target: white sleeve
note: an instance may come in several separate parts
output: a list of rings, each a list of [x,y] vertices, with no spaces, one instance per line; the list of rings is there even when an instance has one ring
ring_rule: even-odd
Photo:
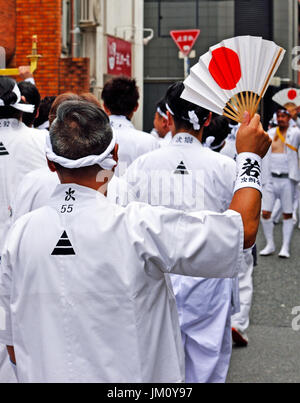
[[[241,216],[237,213],[229,210],[223,214],[205,211],[189,214],[175,210],[158,207],[152,207],[142,203],[132,203],[127,207],[130,212],[128,218],[133,229],[132,236],[132,244],[136,251],[146,263],[146,268],[152,265],[165,273],[172,272],[172,273],[196,277],[219,278],[233,277],[238,274],[243,254],[244,232]]]
[[[5,247],[4,248],[1,258],[0,273],[0,343],[6,345],[13,345],[13,343],[11,317],[10,303],[12,284],[12,275],[11,266],[9,262],[9,255]]]

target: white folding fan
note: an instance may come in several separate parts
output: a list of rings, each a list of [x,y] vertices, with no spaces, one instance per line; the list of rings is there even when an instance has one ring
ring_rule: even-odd
[[[300,90],[295,88],[288,88],[281,90],[274,95],[272,99],[274,101],[280,105],[284,107],[285,105],[289,103],[293,103],[296,107],[300,106]]]
[[[277,70],[285,54],[285,50],[274,43],[275,42],[265,40],[260,37],[246,36],[241,36],[221,41],[222,42],[210,48],[208,52],[201,56],[198,63],[191,68],[190,74],[184,82],[185,88],[181,97],[220,115],[224,115],[235,121],[242,122],[243,113],[247,110],[252,117],[257,110],[261,99],[264,95],[272,78]]]

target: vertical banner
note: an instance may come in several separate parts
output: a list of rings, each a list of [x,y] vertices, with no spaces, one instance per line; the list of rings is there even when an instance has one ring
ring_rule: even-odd
[[[107,36],[107,74],[116,76],[123,75],[130,77],[132,76],[132,45],[130,42],[111,36]]]

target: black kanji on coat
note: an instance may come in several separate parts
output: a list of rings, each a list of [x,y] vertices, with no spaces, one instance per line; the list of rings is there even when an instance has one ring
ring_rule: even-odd
[[[64,231],[58,242],[51,255],[75,255],[75,252],[71,243],[66,232],[67,231]]]
[[[242,168],[243,169],[243,173],[240,175],[241,177],[245,175],[249,177],[253,177],[257,178],[260,176],[261,170],[260,166],[258,162],[254,160],[254,161],[249,158],[247,158]]]

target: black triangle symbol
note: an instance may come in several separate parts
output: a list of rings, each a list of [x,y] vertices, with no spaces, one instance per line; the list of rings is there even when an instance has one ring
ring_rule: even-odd
[[[0,156],[5,155],[9,155],[9,154],[2,142],[0,142]]]
[[[67,231],[64,231],[58,242],[51,255],[75,255],[75,252],[70,241],[66,232]]]
[[[189,173],[185,166],[184,162],[182,161],[181,160],[180,164],[179,164],[174,172],[174,174],[188,175]]]

